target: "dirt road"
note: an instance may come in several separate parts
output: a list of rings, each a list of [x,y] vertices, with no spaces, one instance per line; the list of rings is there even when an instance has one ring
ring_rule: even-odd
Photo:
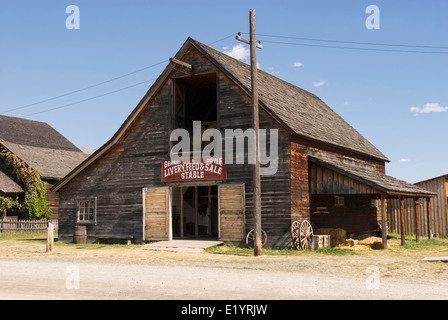
[[[178,300],[189,299],[275,299],[443,299],[448,299],[448,282],[394,279],[375,274],[374,270],[362,276],[351,276],[284,271],[260,270],[253,266],[244,267],[219,263],[213,264],[206,264],[198,262],[152,262],[148,261],[127,263],[66,260],[22,259],[0,258],[0,299],[174,299]]]

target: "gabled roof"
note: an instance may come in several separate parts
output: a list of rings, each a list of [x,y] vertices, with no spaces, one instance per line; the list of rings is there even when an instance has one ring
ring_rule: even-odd
[[[4,195],[19,194],[24,192],[24,191],[17,183],[4,173],[0,170],[0,195]]]
[[[79,152],[81,151],[62,135],[48,124],[43,122],[8,116],[0,115],[0,139],[4,140],[4,141],[16,144],[49,149]]]
[[[400,196],[432,197],[436,195],[435,193],[407,182],[387,175],[376,170],[373,166],[359,162],[322,152],[313,152],[309,154],[311,161],[329,169],[333,170],[374,188],[389,195]]]
[[[0,144],[5,148],[14,154],[32,168],[39,171],[41,177],[48,180],[53,179],[58,180],[62,178],[88,157],[68,140],[47,123],[14,117],[0,115],[0,140]]]
[[[259,104],[266,111],[292,134],[319,142],[336,146],[342,149],[351,151],[377,160],[390,161],[384,155],[321,100],[317,96],[259,69]],[[175,56],[176,59],[182,61],[183,56],[191,46],[197,49],[219,69],[244,90],[247,94],[251,95],[251,78],[250,66],[189,37]],[[52,188],[56,191],[85,168],[117,143],[129,127],[138,116],[152,96],[168,77],[174,67],[174,63],[170,63],[161,74],[126,120],[112,138]]]

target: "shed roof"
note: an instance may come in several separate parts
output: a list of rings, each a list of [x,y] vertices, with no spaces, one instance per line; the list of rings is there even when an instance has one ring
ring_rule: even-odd
[[[313,152],[309,154],[310,160],[322,166],[338,172],[351,178],[366,184],[392,196],[432,197],[437,194],[407,182],[387,175],[376,170],[373,166],[349,159],[322,152]]]
[[[12,194],[16,194],[23,193],[24,191],[17,183],[4,173],[0,170],[0,194],[6,194],[4,195]]]

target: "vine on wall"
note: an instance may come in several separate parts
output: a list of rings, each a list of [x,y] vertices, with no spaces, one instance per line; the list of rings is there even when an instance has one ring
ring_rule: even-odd
[[[24,201],[22,207],[25,218],[30,219],[49,219],[52,215],[52,211],[48,208],[46,198],[46,182],[42,180],[38,171],[33,169],[15,155],[1,146],[0,147],[0,161],[3,161],[7,167],[11,167],[16,175],[18,180],[21,181],[24,187],[25,195]]]

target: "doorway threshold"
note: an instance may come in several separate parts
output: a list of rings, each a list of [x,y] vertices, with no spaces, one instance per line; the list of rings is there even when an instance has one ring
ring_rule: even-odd
[[[204,252],[208,248],[214,246],[221,245],[225,242],[218,240],[186,239],[178,240],[161,241],[148,244],[143,246],[142,249],[153,250],[167,251],[180,252]]]

